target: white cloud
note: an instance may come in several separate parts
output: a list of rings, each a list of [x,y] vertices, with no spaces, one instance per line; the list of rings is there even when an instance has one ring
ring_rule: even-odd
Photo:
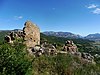
[[[87,8],[92,9],[92,8],[96,8],[98,6],[94,4],[90,4]]]
[[[14,16],[14,19],[17,20],[22,19],[24,17],[22,16]]]
[[[93,11],[91,11],[95,14],[100,14],[100,8],[97,8]]]
[[[99,5],[94,4],[90,4],[90,5],[86,7],[89,9],[91,9],[93,14],[97,14],[100,15],[100,9]]]
[[[19,19],[22,19],[24,17],[22,16],[18,16]]]

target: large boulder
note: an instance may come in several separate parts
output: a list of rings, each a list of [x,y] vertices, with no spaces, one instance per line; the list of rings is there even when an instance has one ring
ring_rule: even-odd
[[[13,41],[12,41],[10,36],[8,35],[6,35],[5,38],[4,38],[7,43],[13,43]]]
[[[25,24],[24,29],[23,27],[24,40],[25,41],[24,44],[26,44],[27,47],[35,47],[36,45],[40,45],[40,31],[39,27],[35,24],[29,21],[28,20]]]
[[[78,52],[78,48],[77,47],[73,42],[74,41],[71,41],[67,40],[63,48],[63,51],[65,51],[70,53],[74,53]]]

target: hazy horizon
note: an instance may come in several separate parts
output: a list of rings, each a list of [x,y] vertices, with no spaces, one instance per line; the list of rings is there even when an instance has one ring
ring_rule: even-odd
[[[22,29],[24,27],[24,23],[28,20],[29,20],[38,25],[41,31],[41,32],[48,31],[53,31],[57,32],[59,31],[66,32],[70,32],[75,34],[79,34],[80,35],[85,36],[89,34],[100,33],[100,20],[99,22],[100,16],[100,1],[98,0],[80,0],[82,1],[78,0],[0,0],[0,30],[5,30]]]

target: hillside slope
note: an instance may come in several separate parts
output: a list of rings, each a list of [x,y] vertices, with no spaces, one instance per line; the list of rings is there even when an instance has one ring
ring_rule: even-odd
[[[26,46],[21,43],[20,43],[16,41],[13,45],[11,45],[7,43],[1,43],[0,46],[0,75],[9,75],[7,74],[12,75],[99,75],[100,73],[100,59],[98,59],[96,60],[97,64],[96,65],[90,64],[86,64],[84,63],[76,57],[73,56],[69,54],[59,54],[55,56],[46,56],[34,57],[29,55],[26,49]],[[55,42],[60,47],[64,45],[62,44],[64,44],[66,40],[73,40],[78,47],[80,47],[80,51],[83,48],[85,52],[86,47],[91,47],[92,45],[90,44],[94,42],[92,41],[81,39],[76,39],[64,38],[52,36],[47,36],[41,33],[41,43],[43,40],[49,42],[49,43],[53,43]],[[4,31],[3,34],[1,33],[3,37],[4,35]]]

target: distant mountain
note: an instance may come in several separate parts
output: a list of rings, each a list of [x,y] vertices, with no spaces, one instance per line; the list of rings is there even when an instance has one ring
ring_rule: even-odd
[[[11,30],[15,32],[22,31],[22,29],[13,29],[15,30]]]
[[[61,37],[68,38],[79,38],[86,39],[94,41],[100,41],[100,33],[90,34],[84,37],[83,37],[79,35],[74,34],[70,32],[57,32],[49,31],[45,31],[47,32],[43,32],[43,34],[51,36]]]
[[[47,32],[43,32],[43,34],[53,36],[59,37],[70,38],[83,38],[79,35],[77,35],[70,32],[57,32],[49,31],[45,31]]]
[[[94,34],[90,34],[83,38],[95,41],[100,41],[100,33],[96,33]]]

